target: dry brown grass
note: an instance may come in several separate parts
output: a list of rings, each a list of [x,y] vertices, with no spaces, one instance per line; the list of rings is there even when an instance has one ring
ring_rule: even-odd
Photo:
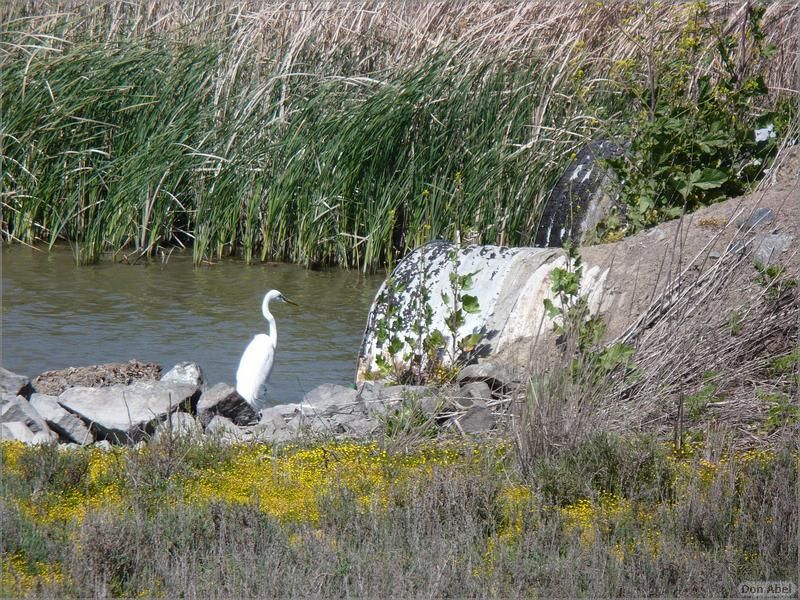
[[[531,2],[494,2],[472,1],[406,2],[350,1],[296,2],[225,0],[180,2],[176,1],[118,0],[82,2],[78,0],[33,0],[25,2],[13,1],[0,7],[0,22],[30,31],[46,32],[68,22],[61,40],[32,36],[33,45],[58,43],[86,35],[104,34],[109,39],[163,34],[191,39],[208,37],[223,38],[232,46],[231,56],[241,55],[244,48],[262,50],[262,57],[271,57],[278,46],[285,57],[280,69],[285,75],[303,69],[294,60],[300,49],[311,42],[322,61],[337,54],[343,45],[358,44],[361,52],[356,70],[367,74],[417,61],[421,55],[443,47],[459,47],[465,58],[499,52],[511,59],[533,53],[547,55],[554,61],[618,61],[652,54],[659,48],[674,48],[694,17],[692,3],[647,2],[643,3]],[[763,21],[768,43],[774,44],[777,53],[771,60],[769,82],[774,88],[797,89],[799,74],[796,31],[800,10],[795,3],[777,2],[768,4]],[[737,29],[747,2],[716,2],[709,2],[708,20],[717,24],[728,33]],[[234,73],[240,65],[234,63],[228,66]]]

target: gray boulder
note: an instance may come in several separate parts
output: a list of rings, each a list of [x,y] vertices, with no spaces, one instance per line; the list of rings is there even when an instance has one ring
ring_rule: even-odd
[[[317,436],[328,437],[334,436],[343,432],[340,425],[337,421],[338,415],[324,416],[316,414],[302,416],[300,420],[302,425],[303,432],[307,434],[316,434]]]
[[[749,215],[738,218],[735,222],[737,226],[745,229],[752,228],[759,226],[765,226],[771,224],[775,218],[775,214],[770,208],[764,207],[758,207]]]
[[[436,389],[432,387],[411,385],[399,385],[385,386],[377,382],[368,382],[361,385],[358,391],[358,398],[363,402],[366,413],[373,417],[382,417],[405,401],[414,400],[419,401],[425,411],[432,411],[439,403]]]
[[[35,393],[31,395],[30,403],[43,418],[51,429],[60,435],[63,440],[83,445],[95,443],[94,436],[88,427],[80,418],[64,409],[59,403],[56,396]]]
[[[136,442],[153,433],[157,425],[170,413],[189,402],[196,391],[194,386],[160,381],[137,381],[129,385],[117,385],[93,388],[80,386],[66,389],[59,397],[59,404],[88,423],[96,436],[118,443]]]
[[[31,390],[31,386],[30,379],[22,375],[17,374],[0,367],[0,394],[10,394],[14,396],[20,395],[26,398],[30,396]]]
[[[300,435],[300,430],[298,425],[295,422],[292,426],[288,426],[277,430],[267,435],[265,431],[261,434],[259,439],[273,443],[283,443],[297,440]]]
[[[286,421],[294,416],[296,412],[296,405],[279,405],[267,408],[262,410],[261,412],[259,424],[266,424],[271,423],[274,427],[279,428],[285,425]]]
[[[366,381],[358,385],[356,398],[363,403],[365,410],[369,413],[385,413],[383,402],[382,393],[385,388],[384,383],[372,381]]]
[[[283,442],[292,440],[302,435],[360,437],[370,435],[378,428],[379,422],[368,415],[365,398],[383,405],[382,395],[386,389],[379,385],[375,388],[364,386],[358,391],[353,388],[331,384],[323,384],[306,394],[302,402],[298,404],[279,405],[262,411],[261,420],[255,430],[256,437],[261,440],[273,442]],[[399,402],[401,395],[399,390],[387,392],[391,395],[397,394]]]
[[[214,415],[208,423],[205,428],[206,433],[214,434],[218,434],[226,431],[231,432],[239,432],[239,429],[232,420],[221,415]]]
[[[378,421],[363,414],[359,413],[335,415],[330,420],[330,430],[336,434],[343,434],[350,437],[356,437],[360,438],[370,436],[378,429],[380,425]]]
[[[493,392],[504,393],[512,389],[518,380],[513,369],[504,363],[488,362],[481,362],[468,365],[461,370],[457,377],[458,383],[463,386],[468,383],[473,382],[485,382]]]
[[[156,428],[151,440],[156,442],[165,436],[172,437],[192,437],[201,434],[201,428],[197,421],[191,414],[181,411],[177,411],[172,413],[161,423]]]
[[[202,424],[207,427],[214,416],[219,415],[227,418],[237,425],[245,425],[254,424],[259,421],[259,415],[233,387],[224,383],[219,383],[202,394],[197,404],[197,414]]]
[[[0,433],[0,439],[18,440],[27,443],[44,443],[57,440],[57,436],[47,425],[45,421],[28,400],[21,396],[13,396],[4,393],[0,402],[0,424],[5,426]]]
[[[209,422],[205,429],[205,433],[219,438],[222,442],[232,443],[246,441],[253,437],[251,432],[239,427],[230,419],[221,415],[214,415]]]
[[[439,415],[442,411],[446,409],[448,402],[442,397],[435,395],[425,395],[418,399],[419,407],[427,416],[433,417]]]
[[[304,414],[313,413],[311,414],[325,415],[345,412],[352,413],[355,408],[362,405],[358,398],[358,393],[356,389],[333,384],[322,384],[309,392],[304,396],[302,408]]]
[[[0,423],[0,441],[19,441],[28,444],[35,444],[48,443],[52,441],[53,437],[41,432],[33,432],[25,423],[18,421],[12,422]]]
[[[93,444],[94,447],[106,452],[110,451],[112,448],[112,444],[107,440],[99,440]]]
[[[282,430],[286,429],[286,421],[284,418],[280,407],[272,407],[262,411],[260,421],[253,429],[255,437],[262,441],[272,441],[276,433]]]
[[[763,234],[756,237],[753,241],[753,251],[752,258],[753,262],[762,265],[768,265],[777,261],[780,254],[785,251],[790,247],[793,237],[786,234]]]
[[[473,406],[463,415],[457,418],[457,426],[463,433],[472,434],[476,434],[488,432],[495,427],[495,419],[490,410],[484,406]]]
[[[294,417],[289,420],[286,424],[284,430],[294,435],[295,436],[301,433],[303,429],[305,423],[305,419],[301,412],[297,412]]]
[[[485,405],[488,401],[492,400],[492,392],[489,384],[484,381],[473,381],[463,385],[460,389],[459,394],[461,400],[470,405],[481,404]]]
[[[49,429],[45,421],[27,399],[22,396],[14,396],[10,394],[3,394],[0,397],[0,423],[6,423],[18,421],[26,424],[33,432],[48,431]]]
[[[161,377],[161,381],[166,382],[171,382],[195,386],[198,392],[202,392],[205,387],[205,380],[201,368],[195,362],[180,362]]]
[[[309,403],[279,405],[262,411],[260,423],[254,428],[254,436],[261,441],[277,443],[295,440],[302,436],[333,436],[350,432],[360,427],[362,431],[372,429],[361,425],[361,421],[369,421],[365,414],[361,403],[353,404],[347,395],[341,406],[335,402],[327,402],[342,390],[329,390],[333,396],[317,395],[311,393],[310,399],[319,401],[316,407]],[[355,393],[354,391],[340,386],[331,386],[336,387]]]

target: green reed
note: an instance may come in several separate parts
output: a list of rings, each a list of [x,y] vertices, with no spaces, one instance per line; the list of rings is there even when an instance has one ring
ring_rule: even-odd
[[[161,39],[109,45],[88,41],[68,47],[65,52],[12,60],[0,75],[4,121],[5,227],[8,237],[28,243],[66,238],[84,246],[87,260],[95,260],[101,251],[125,249],[151,254],[164,246],[193,243],[196,260],[240,252],[248,259],[283,259],[305,264],[323,263],[374,268],[428,240],[469,228],[480,231],[485,242],[523,243],[531,238],[542,193],[555,175],[558,155],[580,138],[578,133],[562,129],[551,139],[520,154],[516,149],[530,140],[530,111],[546,88],[541,65],[506,65],[493,61],[460,63],[448,52],[437,53],[418,65],[380,80],[298,75],[290,79],[294,97],[284,104],[250,81],[220,100],[215,72],[225,57],[214,45],[180,44]],[[571,117],[566,110],[552,111],[553,125]]]

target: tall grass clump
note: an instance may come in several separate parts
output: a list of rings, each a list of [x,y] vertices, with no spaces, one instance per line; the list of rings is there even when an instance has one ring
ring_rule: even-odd
[[[93,261],[104,251],[153,254],[168,245],[192,245],[196,261],[237,253],[248,260],[277,259],[375,269],[435,237],[469,237],[485,243],[524,244],[533,239],[545,196],[573,152],[592,137],[615,131],[633,113],[630,96],[619,85],[655,72],[638,66],[669,63],[673,44],[696,22],[698,11],[680,4],[630,4],[618,10],[599,3],[553,6],[549,3],[317,3],[306,5],[266,2],[157,3],[110,1],[84,4],[12,2],[0,9],[0,84],[3,238],[26,243],[72,241],[80,261]],[[766,84],[783,89],[792,89],[796,39],[791,34],[792,11],[777,2],[763,14],[763,40],[778,49],[761,67]],[[741,17],[728,3],[710,3],[702,17],[724,29]]]
[[[66,238],[85,248],[85,260],[94,260],[102,250],[128,248],[151,253],[168,244],[194,244],[196,259],[242,250],[246,258],[282,258],[305,264],[322,263],[374,267],[438,235],[453,236],[460,228],[471,228],[499,241],[533,230],[546,176],[530,166],[529,160],[501,139],[522,140],[527,135],[530,97],[541,92],[542,81],[531,81],[527,70],[490,63],[471,64],[465,73],[446,51],[380,82],[323,77],[302,85],[305,95],[290,102],[287,122],[277,117],[278,109],[243,113],[244,105],[216,114],[213,73],[222,57],[212,45],[176,47],[171,41],[137,41],[112,47],[84,41],[46,60],[18,61],[3,71],[2,88],[20,93],[3,107],[8,134],[4,147],[8,189],[6,207],[8,236],[29,243]],[[560,132],[565,145],[578,133]],[[255,102],[240,91],[239,104]],[[543,149],[553,162],[557,153]]]

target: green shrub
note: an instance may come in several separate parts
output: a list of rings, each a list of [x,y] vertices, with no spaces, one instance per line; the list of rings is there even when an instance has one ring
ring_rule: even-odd
[[[621,135],[632,140],[625,156],[606,161],[619,181],[619,198],[625,214],[613,216],[601,226],[607,235],[621,228],[628,234],[726,198],[744,193],[761,177],[775,154],[790,117],[790,103],[778,103],[776,110],[769,110],[768,89],[758,68],[776,49],[766,44],[761,25],[765,7],[748,5],[743,30],[725,34],[719,25],[709,20],[709,6],[705,3],[695,3],[693,24],[686,28],[678,42],[678,52],[673,54],[663,49],[653,50],[647,61],[647,72],[640,76],[630,74],[625,92],[631,96],[634,118]],[[762,141],[756,141],[754,129],[772,126],[774,135]],[[717,73],[707,74],[710,66],[717,66]]]

